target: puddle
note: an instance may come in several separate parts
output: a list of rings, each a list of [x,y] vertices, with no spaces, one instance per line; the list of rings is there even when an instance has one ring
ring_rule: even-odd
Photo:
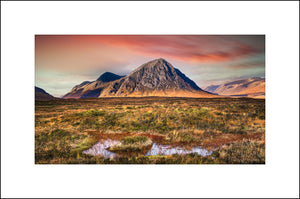
[[[212,151],[209,151],[200,147],[194,147],[190,150],[184,149],[181,147],[175,146],[177,147],[172,147],[169,145],[161,145],[154,142],[151,148],[148,152],[146,152],[145,156],[156,155],[167,155],[178,154],[182,155],[192,153],[196,153],[202,156],[212,155]],[[120,143],[120,141],[116,140],[106,139],[108,140],[101,140],[94,145],[89,149],[82,152],[82,153],[91,155],[96,156],[102,156],[106,158],[114,158],[121,155],[105,150],[109,147],[116,144]]]
[[[96,156],[104,156],[106,158],[114,158],[118,155],[115,153],[111,152],[107,150],[106,149],[111,146],[117,144],[121,142],[117,140],[106,139],[108,140],[101,140],[94,145],[89,149],[81,152],[84,154],[86,154]]]
[[[184,149],[181,147],[172,147],[168,145],[160,145],[156,143],[155,142],[152,146],[152,148],[147,152],[145,156],[154,155],[169,155],[178,154],[182,155],[192,153],[196,153],[202,156],[212,155],[212,151],[209,151],[200,147],[194,147],[190,150]]]

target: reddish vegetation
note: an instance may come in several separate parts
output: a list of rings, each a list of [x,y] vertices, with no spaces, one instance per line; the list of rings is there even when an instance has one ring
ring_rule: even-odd
[[[141,132],[143,133],[128,132],[116,133],[107,133],[96,131],[87,131],[88,134],[96,136],[99,140],[111,139],[114,140],[120,140],[126,136],[133,136],[137,135],[142,136],[146,136],[155,142],[162,144],[173,146],[180,146],[186,148],[190,148],[194,146],[201,146],[205,148],[217,148],[234,142],[246,140],[258,141],[259,142],[264,142],[265,138],[265,134],[263,133],[245,134],[219,134],[211,136],[204,136],[202,135],[198,141],[192,141],[187,143],[182,141],[175,142],[171,142],[167,140],[167,136],[158,134]]]
[[[183,158],[179,156],[165,157],[161,162],[168,163],[186,163],[187,159],[192,158],[190,161],[198,164],[211,161],[215,163],[264,163],[265,129],[265,115],[264,100],[247,98],[217,98],[213,99],[203,98],[164,98],[160,97],[138,98],[111,98],[72,100],[36,101],[35,130],[36,130],[35,155],[36,163],[53,163],[90,162],[107,163],[112,161],[101,157],[94,158],[80,154],[82,150],[88,149],[100,140],[120,140],[127,136],[146,136],[159,145],[177,146],[184,149],[190,149],[195,146],[214,151],[214,159],[204,159],[199,156],[187,156]],[[129,159],[116,160],[111,162],[122,161],[136,163],[140,161],[144,163],[153,163],[162,157],[139,159],[128,157]]]
[[[223,145],[229,144],[237,141],[241,141],[245,140],[250,139],[253,141],[259,141],[264,140],[264,133],[256,133],[254,134],[248,134],[244,135],[234,134],[223,134],[216,136],[212,139],[208,140],[203,139],[205,140],[202,143],[203,146],[206,147],[214,148],[219,147]],[[262,138],[263,136],[263,140]]]

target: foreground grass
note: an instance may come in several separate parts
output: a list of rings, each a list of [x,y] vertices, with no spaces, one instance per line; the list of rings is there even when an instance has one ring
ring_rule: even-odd
[[[265,163],[265,104],[264,100],[243,98],[239,99],[206,99],[184,98],[105,98],[103,99],[65,100],[59,100],[44,102],[36,101],[35,126],[35,162],[59,164],[64,163],[85,163],[142,164],[146,163],[155,164],[188,164],[215,163],[220,164],[225,163],[229,164],[244,163]],[[114,136],[118,139],[123,139],[127,134],[143,135],[163,144],[178,145],[188,148],[194,146],[201,146],[215,151],[210,157],[202,157],[196,154],[183,155],[138,157],[127,157],[112,159],[107,159],[100,157],[94,157],[82,154],[82,150],[88,149],[100,139],[106,136]]]

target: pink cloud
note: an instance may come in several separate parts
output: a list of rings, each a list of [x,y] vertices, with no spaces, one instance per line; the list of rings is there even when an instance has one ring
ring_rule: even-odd
[[[244,56],[248,56],[262,51],[263,49],[259,49],[255,46],[252,46],[245,42],[244,43],[240,40],[226,39],[226,36],[208,36],[186,35],[73,35],[67,36],[53,36],[58,40],[63,40],[64,45],[73,46],[75,42],[78,45],[88,45],[93,46],[97,45],[114,47],[129,51],[133,53],[153,57],[167,57],[181,61],[198,62],[217,62],[236,59]],[[50,35],[50,40],[54,40],[53,39]]]

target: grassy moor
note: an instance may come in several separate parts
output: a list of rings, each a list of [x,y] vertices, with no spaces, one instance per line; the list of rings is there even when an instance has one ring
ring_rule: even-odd
[[[163,164],[265,164],[265,99],[239,98],[180,98],[158,97],[143,97],[141,98],[109,98],[87,99],[62,99],[47,101],[35,101],[35,163],[40,164]],[[113,140],[120,141],[119,145],[125,144],[123,148],[124,152],[116,156],[107,156],[84,154],[83,152],[96,144],[100,140]],[[204,156],[198,153],[176,153],[164,155],[144,155],[148,151],[143,151],[143,142],[150,141],[150,145],[154,143],[172,148],[176,147],[186,151],[200,146],[203,150],[207,150],[209,155]],[[136,147],[126,149],[126,145],[135,143]],[[131,154],[132,149],[139,152]]]

